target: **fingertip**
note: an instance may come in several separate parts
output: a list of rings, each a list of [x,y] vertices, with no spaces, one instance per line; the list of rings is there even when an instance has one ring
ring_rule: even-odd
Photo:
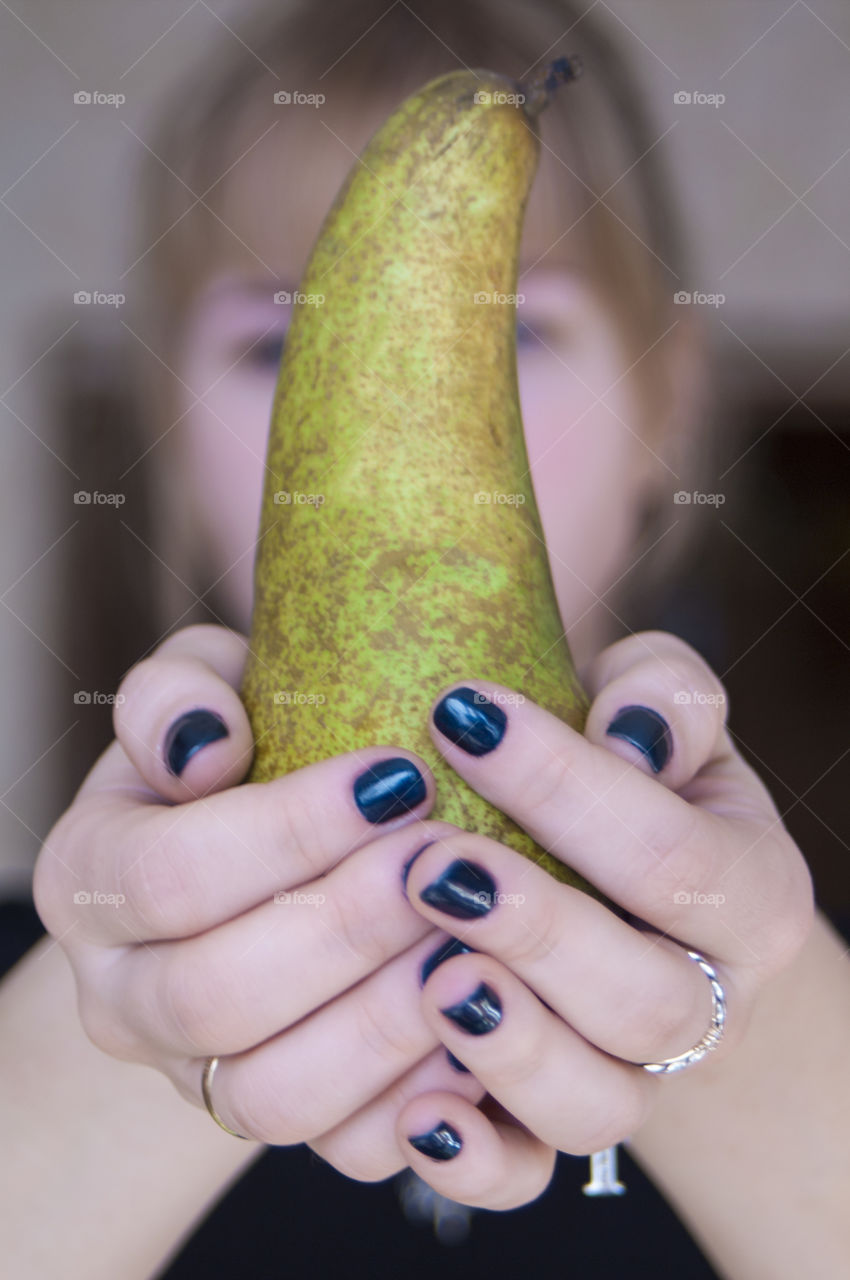
[[[500,1106],[487,1096],[476,1106],[451,1092],[435,1091],[412,1099],[399,1114],[396,1128],[399,1145],[414,1170],[438,1192],[462,1204],[493,1210],[508,1210],[533,1201],[546,1189],[554,1171],[556,1151],[510,1119]],[[491,1119],[486,1112],[491,1101],[499,1118]]]
[[[406,818],[417,810],[428,813],[435,799],[435,783],[432,772],[425,762],[413,753],[400,751],[374,760],[364,767],[362,753],[355,753],[357,771],[352,781],[352,792],[355,805],[360,814],[368,823],[378,826],[390,825]]]
[[[666,718],[652,707],[634,704],[620,707],[609,722],[605,730],[606,737],[624,743],[638,753],[637,762],[645,766],[655,775],[667,766],[673,754],[673,735],[671,727]],[[632,758],[634,753],[630,750],[627,758]]]
[[[174,799],[197,798],[237,784],[243,780],[251,767],[254,749],[253,736],[246,712],[235,693],[226,686],[220,697],[206,700],[207,705],[190,707],[180,711],[168,721],[162,735],[158,752],[166,787]]]
[[[201,749],[208,744],[229,736],[229,730],[222,716],[214,711],[198,707],[185,712],[172,722],[166,733],[163,749],[166,766],[171,774],[176,777],[181,776],[190,759]]]

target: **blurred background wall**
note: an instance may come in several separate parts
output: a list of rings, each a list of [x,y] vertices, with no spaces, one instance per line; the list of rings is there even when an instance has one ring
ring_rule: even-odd
[[[726,674],[733,707],[763,727],[744,744],[808,855],[818,862],[822,895],[837,902],[849,889],[846,749],[850,499],[850,10],[845,0],[714,0],[589,0],[585,7],[602,14],[640,70],[684,205],[697,258],[685,291],[724,298],[703,306],[717,358],[715,368],[734,409],[726,471],[751,497],[724,529],[717,509],[703,571],[715,601],[724,602],[734,665]],[[82,676],[64,646],[57,588],[85,598],[85,583],[56,583],[63,547],[81,513],[63,498],[73,464],[52,423],[48,371],[81,325],[114,342],[132,315],[134,249],[129,237],[135,173],[151,115],[163,93],[246,6],[234,0],[11,0],[0,4],[0,399],[3,536],[0,546],[0,692],[4,711],[0,758],[0,857],[6,882],[25,886],[36,850],[79,779],[51,765],[74,754],[75,727],[93,708],[57,702],[57,687],[74,690]],[[124,293],[125,308],[74,304],[77,292]],[[124,95],[121,105],[74,100],[77,94]],[[807,702],[792,698],[794,682],[806,689]]]

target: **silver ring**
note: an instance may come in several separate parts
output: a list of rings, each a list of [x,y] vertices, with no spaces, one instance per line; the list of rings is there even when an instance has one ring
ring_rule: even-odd
[[[696,1063],[716,1047],[722,1037],[726,1019],[726,999],[724,991],[711,964],[699,953],[693,950],[687,950],[687,955],[696,962],[708,978],[711,986],[713,1005],[711,1024],[709,1029],[697,1045],[686,1052],[658,1063],[641,1064],[646,1071],[655,1074],[665,1074],[681,1070]]]

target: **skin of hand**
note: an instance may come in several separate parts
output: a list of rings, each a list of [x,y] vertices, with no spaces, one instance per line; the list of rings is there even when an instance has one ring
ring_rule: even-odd
[[[398,1108],[423,1091],[456,1087],[474,1103],[485,1091],[471,1075],[459,1079],[419,1007],[420,969],[445,938],[403,898],[401,870],[424,842],[459,830],[448,823],[421,821],[433,802],[433,778],[421,761],[426,797],[416,808],[381,823],[366,820],[355,802],[354,783],[378,758],[414,759],[409,752],[378,747],[322,762],[269,783],[235,786],[250,768],[253,738],[238,692],[247,641],[222,627],[198,626],[176,633],[126,675],[115,702],[116,739],[93,766],[73,803],[48,835],[35,867],[34,896],[39,915],[68,957],[76,978],[81,1023],[94,1044],[114,1057],[155,1067],[166,1074],[184,1097],[201,1107],[201,1069],[207,1055],[226,1055],[215,1077],[215,1107],[229,1126],[257,1140],[280,1144],[310,1141],[333,1129],[328,1159],[355,1178],[383,1177],[406,1164],[394,1138]],[[229,732],[191,754],[178,777],[169,769],[168,727],[197,707],[218,715]],[[358,1139],[348,1142],[345,1124],[356,1114]],[[359,1150],[363,1132],[368,1133],[368,1153]]]
[[[558,1138],[588,1147],[633,1130],[662,1084],[598,1046],[591,1052],[621,1104],[607,1132],[558,1134],[509,1121],[497,1102],[510,1068],[463,1074],[448,1066],[443,1039],[467,1062],[499,1042],[500,1030],[474,1038],[454,1030],[434,1003],[441,983],[479,962],[504,967],[503,1020],[523,1039],[515,1008],[531,1018],[542,1002],[532,979],[479,939],[479,953],[445,960],[420,990],[421,963],[471,926],[436,914],[418,900],[419,878],[441,846],[429,847],[411,870],[408,902],[399,872],[421,846],[450,832],[426,821],[433,785],[421,761],[429,796],[418,811],[371,830],[351,801],[352,782],[367,764],[388,754],[412,759],[402,743],[332,760],[238,796],[250,759],[250,732],[237,695],[245,642],[232,631],[193,627],[174,636],[127,677],[116,713],[116,741],[92,769],[74,805],[52,831],[36,871],[36,903],[75,968],[82,1020],[93,1041],[112,1055],[155,1064],[198,1106],[202,1057],[221,1053],[213,1097],[224,1122],[265,1142],[303,1140],[350,1177],[381,1179],[409,1162],[437,1189],[469,1202],[508,1208],[533,1198],[548,1181]],[[663,416],[651,416],[652,439],[633,426],[646,420],[615,319],[584,269],[587,248],[559,236],[548,152],[532,194],[524,237],[518,373],[526,438],[558,601],[578,663],[605,662],[613,615],[605,596],[629,568],[638,512],[650,491],[681,488],[673,462],[699,374],[687,316],[663,340],[670,392]],[[275,266],[276,282],[257,278],[256,260],[217,263],[187,322],[177,357],[181,503],[190,505],[193,537],[202,539],[233,616],[247,631],[251,606],[251,552],[256,536],[268,418],[287,315],[272,297],[299,279],[311,235],[350,162],[318,137],[310,155],[315,180],[282,215],[269,217],[262,258]],[[710,1007],[706,978],[673,944],[642,937],[607,913],[594,947],[613,934],[647,950],[644,982],[660,984],[641,1001],[656,1032],[646,1056],[678,1052],[704,1034]],[[230,734],[198,751],[177,780],[164,767],[164,737],[172,721],[198,705],[220,713]],[[462,1106],[463,1148],[454,1160],[437,1163],[414,1151],[407,1139],[444,1116],[443,1097]],[[648,767],[590,719],[587,756],[638,775]],[[509,730],[498,750],[476,762],[454,747],[451,759],[472,785],[511,750],[519,715],[544,714],[526,704],[509,712]],[[658,777],[640,779],[668,800],[691,736],[680,742],[679,705],[670,721],[675,752]],[[475,860],[507,858],[532,913],[531,866],[503,846],[475,846]],[[256,209],[245,192],[265,189],[270,166],[258,147],[243,162],[242,207]],[[646,835],[655,809],[625,818],[663,859],[667,828]],[[368,1052],[333,1069],[340,1029],[360,1037]],[[589,867],[571,845],[567,859],[614,897],[603,856]],[[593,908],[556,885],[545,876],[543,892],[566,913]],[[470,930],[495,932],[499,917],[521,918],[520,904],[502,901]],[[748,962],[734,959],[742,991],[730,990],[730,1019],[746,1012]],[[125,894],[122,906],[72,903],[79,889]],[[725,907],[681,908],[683,937],[690,919],[731,918]],[[667,885],[706,883],[695,868],[668,874]],[[652,1001],[668,995],[675,972],[678,1018]],[[276,904],[273,894],[301,887],[305,901]],[[622,1021],[631,986],[615,1000],[611,1022]],[[787,927],[790,956],[807,920]],[[691,676],[703,661],[684,645]],[[336,1087],[340,1106],[330,1115],[326,1096]],[[800,873],[804,918],[810,886]],[[508,864],[492,862],[489,870],[503,878]],[[762,787],[763,812],[774,812]],[[703,725],[702,708],[686,708]]]
[[[726,731],[723,689],[697,653],[672,635],[642,632],[605,649],[583,675],[593,700],[584,736],[501,685],[469,682],[506,715],[500,742],[486,754],[473,755],[431,725],[434,743],[466,781],[630,912],[629,923],[499,843],[426,818],[434,787],[425,762],[426,801],[386,823],[378,839],[354,801],[353,780],[379,758],[417,758],[394,747],[340,756],[269,783],[234,787],[250,765],[251,733],[237,693],[246,641],[217,627],[193,627],[174,636],[126,676],[115,715],[117,740],[93,767],[74,804],[50,834],[36,869],[35,902],[75,969],[82,1023],[94,1043],[114,1056],[157,1066],[198,1106],[203,1057],[222,1055],[215,1081],[215,1107],[227,1125],[256,1140],[277,1144],[304,1141],[342,1172],[362,1180],[385,1178],[408,1163],[443,1195],[497,1210],[535,1199],[549,1182],[557,1149],[582,1154],[629,1137],[646,1122],[663,1084],[636,1064],[681,1053],[702,1038],[712,1013],[709,985],[682,947],[696,947],[715,965],[729,1003],[728,1031],[713,1056],[720,1062],[741,1043],[760,987],[795,958],[812,927],[810,875],[761,782],[737,754]],[[193,706],[215,711],[230,731],[193,754],[178,778],[169,772],[164,745],[168,727]],[[607,731],[627,707],[648,708],[667,725],[649,753]],[[490,1026],[473,1034],[458,1023],[457,1008],[485,984]],[[453,1158],[432,1158],[409,1143],[449,1125]],[[447,955],[450,937],[472,950]],[[451,904],[452,881],[461,884],[460,906]],[[341,1042],[359,1046],[357,1054],[338,1054]],[[469,909],[469,875],[480,899]],[[469,1070],[453,1067],[441,1043]],[[439,956],[424,984],[421,967]],[[74,902],[83,885],[94,900]]]
[[[561,884],[507,847],[472,833],[440,839],[419,854],[407,872],[407,897],[428,921],[449,931],[471,951],[448,957],[428,978],[421,998],[424,1015],[446,1046],[489,1090],[483,1110],[450,1093],[415,1099],[397,1117],[399,1146],[412,1135],[438,1134],[430,1155],[415,1151],[410,1165],[444,1195],[487,1208],[511,1208],[525,1179],[525,1199],[538,1195],[549,1180],[556,1149],[582,1155],[630,1138],[645,1125],[670,1082],[635,1064],[661,1062],[697,1045],[711,1024],[712,1002],[709,980],[684,952],[697,949],[712,964],[727,995],[727,1020],[723,1038],[707,1060],[716,1072],[732,1067],[763,988],[796,960],[813,930],[813,890],[806,862],[784,827],[766,788],[738,753],[725,727],[727,701],[721,683],[695,651],[671,634],[645,631],[605,648],[583,674],[592,702],[584,736],[507,688],[475,679],[467,686],[491,700],[505,715],[500,741],[484,754],[471,753],[462,743],[476,740],[468,712],[448,737],[431,721],[433,742],[466,782],[630,913],[625,921],[581,891]],[[457,685],[443,694],[451,704]]]

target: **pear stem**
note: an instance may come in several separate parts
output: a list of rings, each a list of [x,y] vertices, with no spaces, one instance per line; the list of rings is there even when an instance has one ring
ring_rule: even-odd
[[[534,120],[548,105],[559,83],[572,81],[579,77],[583,68],[583,61],[577,54],[569,57],[561,57],[547,64],[527,80],[518,82],[524,96],[523,107],[527,116]]]

